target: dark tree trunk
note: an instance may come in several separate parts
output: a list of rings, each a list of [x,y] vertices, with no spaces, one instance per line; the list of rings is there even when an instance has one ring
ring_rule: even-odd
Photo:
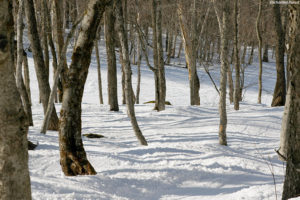
[[[276,40],[276,64],[277,78],[273,96],[273,98],[271,106],[273,107],[278,106],[284,106],[286,97],[286,88],[285,71],[284,62],[285,42],[285,32],[282,26],[282,24],[280,8],[279,4],[274,4],[273,7],[273,11],[275,19]]]
[[[118,101],[117,82],[117,68],[116,64],[115,45],[115,38],[114,40],[115,34],[114,27],[115,23],[115,19],[113,13],[112,6],[110,6],[106,8],[105,13],[105,40],[106,44],[107,60],[107,72],[108,92],[108,103],[110,106],[110,110],[113,111],[119,111]]]
[[[300,144],[299,140],[300,132],[300,49],[299,45],[300,41],[300,5],[289,5],[290,13],[290,48],[289,53],[290,57],[289,62],[289,67],[291,71],[291,80],[287,97],[287,102],[285,108],[285,113],[287,110],[287,119],[284,125],[284,120],[282,126],[286,126],[289,128],[286,129],[285,136],[288,142],[287,153],[287,162],[285,179],[284,183],[282,199],[285,200],[291,198],[300,196]]]
[[[265,44],[264,49],[263,58],[263,62],[269,62],[268,55],[268,48],[269,50],[268,44]]]
[[[60,163],[64,174],[68,176],[83,175],[92,175],[97,173],[87,159],[85,150],[84,149],[81,136],[81,107],[82,97],[90,63],[92,50],[96,36],[97,29],[107,4],[111,2],[110,0],[90,0],[86,13],[83,19],[78,39],[75,45],[72,57],[72,61],[66,77],[66,82],[64,85],[64,93],[61,111],[60,112],[61,116],[60,121],[59,137],[60,147]]]

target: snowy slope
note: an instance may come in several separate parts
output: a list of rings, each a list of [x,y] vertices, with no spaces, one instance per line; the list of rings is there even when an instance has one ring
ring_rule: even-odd
[[[103,90],[105,105],[99,105],[98,95],[96,61],[94,57],[90,69],[84,93],[82,121],[83,133],[94,133],[103,134],[106,138],[98,139],[83,138],[88,157],[98,174],[94,176],[64,177],[59,164],[58,132],[49,132],[45,135],[38,133],[43,119],[42,107],[38,102],[38,88],[33,66],[33,59],[29,58],[31,68],[31,84],[33,99],[33,115],[35,126],[30,128],[29,139],[34,142],[39,142],[38,148],[34,151],[30,151],[30,159],[29,163],[32,187],[33,199],[132,199],[137,200],[176,199],[205,200],[258,199],[275,199],[275,188],[272,172],[274,172],[278,199],[281,195],[284,170],[283,163],[278,160],[274,150],[279,144],[279,135],[283,108],[271,108],[272,92],[276,77],[274,61],[264,65],[264,88],[261,105],[256,104],[257,98],[257,63],[248,67],[246,71],[246,82],[247,90],[240,111],[233,111],[233,105],[228,105],[228,126],[227,130],[228,142],[228,147],[218,146],[218,95],[204,71],[199,69],[199,75],[201,83],[201,107],[189,106],[189,90],[187,69],[171,66],[166,66],[167,88],[167,100],[171,102],[173,106],[167,106],[166,110],[162,112],[153,111],[153,105],[145,104],[136,105],[136,115],[142,131],[149,143],[148,147],[140,146],[134,136],[126,110],[125,106],[121,105],[119,112],[110,112],[107,103],[105,48],[101,47]],[[142,68],[141,103],[154,99],[154,84],[153,75],[144,64]],[[215,66],[211,71],[214,78],[217,83],[219,78],[219,66]],[[134,91],[136,86],[136,66],[133,66]],[[119,102],[121,102],[121,90],[119,86]],[[55,105],[59,113],[60,104]],[[119,69],[119,77],[119,84],[121,79]]]

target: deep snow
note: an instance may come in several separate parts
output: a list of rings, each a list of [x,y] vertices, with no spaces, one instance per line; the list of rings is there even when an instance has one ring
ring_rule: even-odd
[[[218,107],[218,95],[205,72],[200,67],[198,71],[201,83],[201,106],[189,106],[189,90],[187,70],[178,66],[179,59],[172,61],[175,66],[166,66],[167,94],[167,100],[171,102],[173,106],[167,106],[165,111],[159,112],[153,111],[153,104],[141,104],[147,101],[154,100],[154,81],[152,72],[143,64],[140,104],[135,106],[137,118],[141,129],[150,145],[146,147],[139,145],[132,130],[129,119],[126,114],[126,107],[121,104],[119,112],[110,112],[107,103],[107,93],[105,49],[102,40],[101,47],[102,77],[103,83],[104,105],[99,105],[96,62],[93,56],[83,98],[82,132],[102,134],[106,138],[96,139],[90,139],[83,137],[84,145],[88,158],[98,173],[96,176],[89,176],[67,177],[62,174],[59,161],[58,133],[50,131],[45,135],[39,133],[43,118],[42,106],[38,102],[38,88],[33,65],[33,59],[29,58],[31,74],[31,84],[33,103],[33,117],[35,126],[30,128],[29,139],[40,144],[35,151],[30,151],[29,163],[31,179],[33,199],[132,199],[137,200],[176,199],[204,200],[259,199],[275,199],[276,195],[272,174],[274,172],[278,199],[281,197],[284,171],[284,164],[278,160],[274,150],[279,144],[279,137],[283,108],[271,108],[272,93],[276,78],[276,72],[274,60],[269,63],[264,63],[263,88],[262,105],[257,104],[257,79],[258,75],[257,62],[246,69],[246,83],[247,89],[239,111],[233,111],[233,105],[228,105],[228,126],[227,131],[228,147],[218,145],[218,126],[219,122]],[[215,65],[211,70],[212,75],[217,83],[219,78],[219,66]],[[136,66],[132,66],[134,91],[136,87]],[[119,95],[119,104],[121,101],[120,66],[118,67]],[[59,113],[60,104],[55,105]]]

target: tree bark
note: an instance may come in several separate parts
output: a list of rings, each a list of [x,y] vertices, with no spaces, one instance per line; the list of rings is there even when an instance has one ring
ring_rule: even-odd
[[[239,27],[240,9],[240,0],[235,0],[234,9],[234,27],[235,35],[234,39],[235,59],[235,79],[234,98],[234,108],[235,110],[239,110],[240,92],[240,55],[239,57],[240,53],[239,48],[240,47],[239,40]]]
[[[35,15],[33,0],[25,0],[25,9],[26,17],[28,25],[28,36],[30,41],[35,64],[34,64],[38,81],[39,89],[44,111],[45,114],[46,112],[50,93],[50,89],[49,80],[47,75],[47,71],[45,65],[44,59],[38,33],[37,30],[37,25]],[[50,122],[48,128],[48,130],[58,130],[58,119],[55,108],[54,108],[52,112]]]
[[[98,83],[99,99],[100,104],[103,104],[103,100],[102,85],[101,70],[101,66],[99,54],[98,39],[96,39],[95,42],[95,47],[97,63],[97,67]],[[99,31],[98,34],[100,34]]]
[[[24,1],[20,0],[19,3],[18,15],[17,20],[17,60],[16,79],[16,84],[21,97],[24,108],[25,113],[27,116],[27,118],[29,126],[33,126],[33,122],[32,115],[31,105],[23,79],[22,72],[23,53],[23,15]]]
[[[30,105],[32,105],[31,95],[30,82],[29,68],[28,65],[27,53],[24,50],[23,52],[23,69],[24,79],[24,83],[26,90],[29,100]]]
[[[185,49],[185,55],[188,68],[189,75],[190,93],[190,104],[193,105],[200,105],[200,95],[199,97],[200,82],[197,73],[196,63],[197,53],[195,50],[198,46],[198,42],[196,32],[197,28],[196,13],[196,1],[194,0],[193,6],[191,28],[191,32],[189,37],[188,28],[189,27],[186,27],[185,21],[180,3],[179,3],[178,7],[178,11],[180,27],[183,41]]]
[[[1,0],[0,13],[0,75],[0,125],[0,160],[1,164],[0,169],[0,199],[3,200],[18,199],[31,200],[31,191],[28,164],[27,134],[28,128],[26,124],[26,116],[23,109],[20,96],[16,86],[16,80],[14,76],[14,63],[12,58],[13,46],[13,35],[14,29],[13,24],[12,8],[11,1],[5,0]]]
[[[286,90],[285,69],[284,62],[285,42],[285,32],[282,26],[282,24],[281,13],[279,4],[274,4],[273,7],[273,12],[275,20],[276,40],[276,64],[277,78],[275,87],[273,95],[273,98],[271,106],[273,107],[278,106],[284,106],[286,98]]]
[[[64,36],[63,17],[62,13],[63,11],[63,0],[53,0],[54,6],[54,24],[55,22],[54,28],[54,32],[56,40],[55,39],[58,49],[58,55],[61,55],[62,50],[64,43]],[[65,75],[64,75],[67,70],[67,64],[65,61],[63,70],[61,71],[60,78],[60,82],[62,82],[58,85],[64,84]],[[59,87],[58,86],[58,90],[59,102],[62,102],[63,92],[63,88]],[[60,62],[59,59],[58,62]]]
[[[263,60],[263,62],[269,62],[268,55],[268,47],[269,49],[268,44],[265,44],[264,47]],[[277,3],[276,5],[278,5]]]
[[[283,121],[282,126],[288,127],[283,134],[286,138],[288,146],[287,147],[287,162],[285,180],[284,182],[282,199],[284,200],[295,197],[300,196],[300,144],[299,140],[300,132],[300,50],[299,46],[300,40],[300,5],[293,4],[289,5],[290,15],[290,34],[289,67],[291,71],[291,80],[287,97],[287,103],[286,101],[285,111],[288,117]]]
[[[157,42],[157,61],[158,63],[156,72],[157,72],[157,92],[154,111],[155,110],[160,111],[165,110],[166,92],[166,88],[165,71],[163,54],[162,37],[162,21],[161,4],[161,0],[154,0],[157,4],[156,8],[157,10],[157,20],[155,26],[156,24]],[[171,43],[167,44],[170,45],[170,44]]]
[[[261,104],[262,86],[262,72],[263,68],[262,59],[262,39],[260,27],[261,20],[262,6],[262,0],[260,0],[259,3],[259,9],[257,18],[256,23],[256,28],[257,36],[259,44],[258,49],[259,67],[258,86],[259,84],[258,95],[258,104]]]
[[[72,61],[66,77],[66,83],[63,85],[64,89],[63,100],[60,115],[59,143],[60,149],[60,163],[64,174],[68,176],[83,175],[93,175],[97,173],[87,159],[85,150],[83,146],[81,134],[81,105],[85,82],[86,80],[91,59],[92,50],[98,27],[106,6],[112,1],[110,0],[90,0],[88,6],[81,24],[81,27],[78,38],[75,45],[72,57]]]
[[[115,45],[115,32],[114,28],[115,24],[115,19],[113,14],[112,5],[108,7],[107,7],[105,11],[105,40],[106,44],[107,60],[107,69],[108,95],[108,103],[110,106],[110,110],[113,111],[119,111],[118,98],[118,93],[117,88],[118,90],[117,81],[117,68],[116,64]]]
[[[125,31],[123,14],[121,1],[119,0],[115,0],[114,3],[114,7],[115,11],[117,28],[121,47],[122,51],[122,59],[125,72],[125,89],[126,103],[128,116],[130,117],[132,126],[134,130],[135,134],[141,145],[147,145],[147,142],[142,133],[138,125],[135,114],[134,108],[133,93],[131,76],[132,74],[129,57],[128,46],[128,41],[127,36]]]
[[[222,19],[217,9],[216,3],[214,1],[214,6],[215,12],[217,16],[219,27],[221,39],[221,46],[220,51],[221,55],[221,68],[220,87],[220,91],[219,112],[220,116],[219,135],[219,144],[222,145],[227,145],[227,138],[226,134],[227,122],[226,99],[226,89],[227,75],[227,71],[229,66],[228,57],[228,38],[229,24],[230,6],[229,0],[227,0],[221,3],[223,3],[222,15]]]

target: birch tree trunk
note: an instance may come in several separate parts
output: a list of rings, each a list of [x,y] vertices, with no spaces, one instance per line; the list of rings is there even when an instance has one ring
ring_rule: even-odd
[[[260,27],[261,20],[262,6],[262,0],[260,0],[259,3],[259,9],[257,18],[256,23],[256,28],[257,36],[259,44],[258,49],[259,67],[259,71],[258,82],[259,86],[258,93],[258,104],[261,104],[262,88],[262,72],[263,68],[262,59],[262,39]]]
[[[33,55],[34,59],[34,64],[36,72],[38,82],[39,90],[43,106],[44,114],[46,113],[49,97],[50,93],[50,89],[49,80],[47,75],[47,71],[45,65],[44,59],[40,42],[39,38],[40,38],[37,30],[37,26],[34,7],[33,0],[25,0],[25,11],[28,27],[28,37],[30,41]],[[58,130],[58,118],[56,113],[55,106],[54,108],[51,115],[50,122],[48,128],[48,130]]]
[[[90,0],[88,6],[81,24],[81,27],[78,38],[75,45],[72,57],[72,61],[66,77],[66,83],[63,85],[64,89],[63,100],[60,115],[59,143],[60,149],[60,163],[64,174],[68,176],[83,175],[92,175],[97,173],[87,159],[86,153],[83,146],[81,134],[81,105],[85,82],[86,80],[91,59],[91,55],[96,34],[100,21],[106,7],[112,0]]]
[[[27,200],[31,200],[31,191],[28,164],[27,134],[28,128],[26,124],[26,116],[24,112],[20,96],[16,86],[16,80],[14,76],[14,63],[12,59],[13,46],[13,34],[14,30],[13,23],[12,8],[11,1],[5,0],[0,0],[0,75],[0,136],[0,182],[0,199],[5,200],[22,199]]]
[[[135,114],[134,106],[134,102],[132,84],[132,78],[131,80],[132,73],[130,63],[128,48],[128,42],[127,35],[125,31],[123,13],[122,8],[122,4],[120,0],[115,0],[114,3],[114,10],[116,17],[116,22],[119,38],[122,51],[122,59],[125,72],[125,89],[126,103],[128,116],[130,117],[132,126],[134,130],[135,134],[141,145],[147,145],[147,142],[142,133],[138,125]]]
[[[275,87],[273,95],[273,98],[271,106],[273,107],[278,106],[284,106],[286,98],[286,88],[285,69],[284,62],[285,42],[285,33],[284,29],[282,25],[281,13],[279,4],[274,4],[273,7],[273,12],[275,20],[276,40],[276,64],[277,78]]]
[[[283,119],[282,126],[287,127],[281,134],[281,136],[284,136],[287,142],[287,156],[286,154],[287,162],[285,180],[284,182],[282,198],[283,200],[295,197],[300,196],[300,143],[299,139],[300,135],[300,49],[299,45],[300,41],[300,5],[294,4],[289,5],[290,15],[290,34],[289,67],[291,71],[291,80],[288,93],[287,100],[285,108],[285,113],[287,114],[287,118]]]
[[[110,110],[113,111],[119,111],[118,98],[118,93],[117,88],[118,90],[117,81],[117,68],[116,64],[115,45],[115,32],[114,28],[115,24],[115,18],[113,14],[113,10],[112,5],[111,5],[106,8],[105,13],[105,40],[106,44],[107,60],[107,69],[108,95],[108,103],[110,106]]]

